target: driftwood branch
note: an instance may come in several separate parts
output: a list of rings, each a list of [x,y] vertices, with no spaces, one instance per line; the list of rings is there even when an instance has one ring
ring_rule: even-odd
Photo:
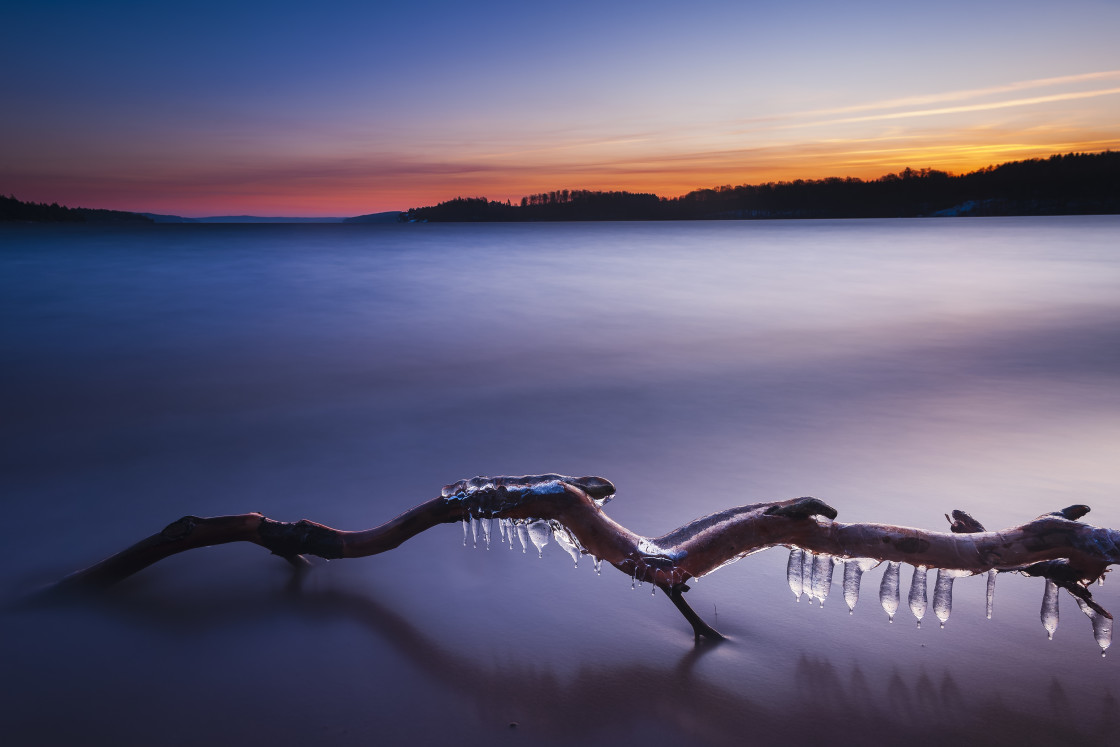
[[[614,494],[614,485],[602,478],[543,475],[518,477],[479,477],[446,486],[440,495],[375,528],[363,531],[342,531],[306,520],[290,523],[274,521],[258,513],[206,518],[186,516],[118,554],[60,580],[55,590],[107,587],[166,557],[195,548],[242,541],[257,544],[297,565],[308,555],[329,559],[366,557],[390,550],[417,534],[439,524],[505,520],[520,528],[547,528],[557,540],[575,552],[592,555],[636,579],[659,587],[690,623],[697,638],[722,638],[683,600],[687,582],[761,549],[782,545],[814,556],[910,564],[922,570],[933,568],[958,575],[1014,571],[1040,576],[1068,591],[1110,627],[1111,616],[1092,599],[1087,587],[1120,559],[1120,532],[1077,522],[1089,507],[1073,506],[1002,531],[988,531],[968,514],[957,510],[949,517],[951,532],[936,532],[882,524],[846,524],[834,521],[837,511],[814,497],[738,506],[694,521],[661,537],[647,538],[634,533],[609,518],[601,508]]]

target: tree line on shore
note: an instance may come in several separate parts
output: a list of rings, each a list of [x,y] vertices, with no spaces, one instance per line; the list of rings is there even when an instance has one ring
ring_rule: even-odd
[[[11,195],[5,197],[0,194],[0,221],[51,222],[142,223],[153,223],[152,219],[137,213],[101,209],[79,208],[71,208],[54,203],[50,204],[44,203],[23,202]]]
[[[483,197],[459,197],[433,206],[413,208],[401,214],[402,221],[478,222],[499,221],[691,220],[722,219],[837,218],[1091,214],[1120,213],[1120,152],[1109,151],[1093,154],[1076,153],[1006,163],[959,175],[931,169],[908,169],[876,179],[834,178],[772,182],[757,185],[725,186],[696,190],[675,198],[622,191],[562,190],[525,196],[519,204],[487,200]]]

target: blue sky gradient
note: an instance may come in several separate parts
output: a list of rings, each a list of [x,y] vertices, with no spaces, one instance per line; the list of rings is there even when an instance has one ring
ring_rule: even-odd
[[[0,55],[3,61],[0,190],[30,200],[192,215],[228,214],[346,215],[427,204],[463,194],[517,200],[526,193],[565,188],[648,190],[671,196],[697,187],[806,177],[877,176],[909,166],[963,171],[1011,159],[1120,147],[1120,2],[823,3],[603,3],[418,2],[388,6],[365,3],[88,3],[44,1],[6,4],[0,29]]]

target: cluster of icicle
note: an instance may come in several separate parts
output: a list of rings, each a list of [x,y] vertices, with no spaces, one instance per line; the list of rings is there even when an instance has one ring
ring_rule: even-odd
[[[481,543],[488,551],[491,547],[496,522],[501,543],[513,550],[515,540],[520,544],[522,553],[526,553],[529,546],[533,546],[541,558],[545,547],[552,539],[569,555],[577,568],[581,554],[588,554],[573,534],[557,520],[496,518],[492,516],[500,506],[472,509],[462,521],[464,547],[469,544],[477,548]],[[562,493],[563,476],[556,475],[517,477],[476,477],[443,487],[442,497],[448,500],[461,500],[479,494],[491,493],[500,487],[508,495]],[[594,564],[595,574],[601,574],[601,560],[596,557]]]
[[[517,541],[524,555],[531,545],[538,551],[538,557],[543,557],[544,549],[552,540],[568,554],[577,569],[581,555],[591,555],[568,528],[555,519],[514,519],[494,516],[506,502],[512,503],[524,495],[560,493],[564,490],[562,483],[573,480],[561,475],[548,474],[536,476],[477,477],[456,482],[443,488],[441,495],[445,500],[464,500],[468,498],[482,498],[477,507],[472,507],[462,521],[463,545],[477,548],[481,546],[489,551],[496,536],[512,551]],[[637,561],[629,559],[622,561],[624,567],[629,567],[632,589],[642,587],[643,564],[671,560],[670,554],[646,538],[639,538],[637,547],[642,557]],[[592,555],[595,574],[601,575],[602,559]],[[601,507],[610,499],[591,496],[593,501]],[[499,487],[505,498],[494,498]],[[657,587],[651,583],[651,595],[655,595]],[[672,576],[675,580],[679,571],[672,569]],[[683,573],[679,580],[684,581]]]
[[[844,598],[851,615],[858,601],[862,575],[881,563],[877,560],[865,558],[842,559],[793,547],[787,563],[787,581],[797,600],[804,594],[822,606],[831,589],[835,566],[843,565]],[[950,569],[937,569],[933,598],[933,611],[943,629],[951,614],[953,586],[955,578],[973,575],[969,572]],[[879,600],[891,623],[900,605],[900,587],[901,563],[888,560],[879,587]],[[928,607],[927,584],[928,567],[915,565],[908,596],[909,609],[916,619],[919,629]],[[1040,615],[1043,626],[1051,640],[1058,624],[1058,585],[1046,578]],[[1096,641],[1104,655],[1111,642],[1113,620],[1098,613],[1081,599],[1074,597],[1081,609],[1090,619]],[[986,617],[992,619],[995,588],[996,570],[987,572]]]
[[[441,496],[447,501],[466,501],[471,507],[462,520],[463,545],[490,549],[496,537],[512,550],[517,542],[525,554],[532,545],[541,558],[546,547],[552,540],[567,553],[577,568],[581,555],[591,554],[564,524],[554,519],[513,519],[500,516],[501,511],[525,497],[563,493],[565,483],[583,487],[582,481],[602,482],[600,478],[576,478],[548,474],[531,476],[476,477],[444,486]],[[787,564],[787,582],[797,601],[803,594],[823,605],[831,590],[836,566],[842,565],[844,598],[851,615],[857,603],[863,574],[883,562],[872,558],[843,558],[792,547]],[[620,570],[631,571],[632,588],[642,585],[641,578],[650,565],[661,568],[676,576],[676,555],[646,538],[638,538],[638,557],[621,561]],[[943,629],[951,614],[954,579],[975,574],[969,571],[939,567],[936,574],[932,602],[933,612]],[[901,562],[888,561],[879,586],[880,602],[892,623],[900,604]],[[928,610],[927,578],[929,567],[914,566],[907,604],[919,627]],[[1046,577],[1040,618],[1051,640],[1058,624],[1058,584]],[[1076,602],[1091,621],[1095,639],[1103,654],[1111,644],[1112,619],[1099,613],[1075,595]],[[987,572],[986,617],[991,620],[997,570]],[[602,559],[595,557],[594,565],[595,574],[601,574]],[[601,507],[611,496],[592,499]],[[739,560],[738,555],[724,564]]]

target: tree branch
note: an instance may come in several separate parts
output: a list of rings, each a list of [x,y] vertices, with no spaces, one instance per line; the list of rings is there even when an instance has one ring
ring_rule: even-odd
[[[105,588],[168,556],[199,547],[242,541],[255,543],[298,565],[306,554],[330,559],[362,557],[381,553],[438,524],[500,519],[523,525],[544,521],[557,540],[606,562],[630,576],[660,587],[691,625],[697,638],[722,638],[682,599],[688,579],[702,576],[751,553],[781,545],[835,557],[891,561],[974,574],[990,571],[1022,571],[1054,580],[1102,615],[1109,615],[1093,601],[1086,586],[1101,576],[1110,564],[1120,562],[1120,532],[1077,522],[1087,506],[1073,506],[1006,530],[991,533],[965,512],[954,511],[949,534],[881,524],[846,524],[834,521],[837,510],[812,497],[739,506],[697,520],[658,538],[641,537],[613,521],[601,508],[614,495],[614,486],[602,477],[569,477],[551,474],[519,477],[479,477],[445,486],[442,494],[373,529],[351,533],[305,520],[289,523],[275,521],[256,513],[208,518],[188,516],[115,555],[65,578],[54,589]]]

